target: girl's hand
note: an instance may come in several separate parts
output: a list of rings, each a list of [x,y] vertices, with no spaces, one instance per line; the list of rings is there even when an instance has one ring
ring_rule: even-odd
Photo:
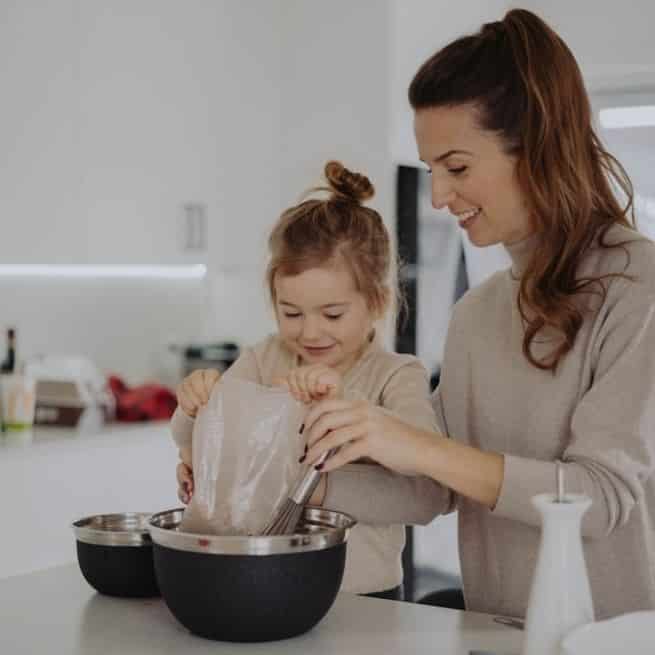
[[[207,403],[212,390],[214,386],[220,377],[219,371],[212,369],[204,369],[194,371],[183,380],[177,388],[177,398],[178,404],[187,416],[195,418],[198,410]]]
[[[326,452],[333,448],[340,447],[324,464],[319,470],[327,472],[364,457],[370,458],[384,466],[405,475],[420,475],[426,472],[428,463],[439,443],[439,435],[418,430],[366,401],[351,402],[340,400],[327,400],[318,404],[309,411],[305,419],[305,428],[308,446],[307,461],[312,465]]]
[[[343,384],[341,375],[337,370],[321,364],[301,366],[291,370],[286,377],[278,378],[275,382],[276,386],[285,386],[296,399],[307,404],[329,398],[337,398],[341,396]]]
[[[185,504],[188,504],[193,496],[194,490],[194,481],[193,472],[190,466],[183,462],[180,462],[177,466],[176,471],[176,475],[178,486],[178,491],[177,493],[179,500]]]

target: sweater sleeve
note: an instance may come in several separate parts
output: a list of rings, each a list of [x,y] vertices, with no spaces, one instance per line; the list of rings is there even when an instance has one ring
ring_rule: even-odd
[[[606,318],[596,341],[595,365],[593,384],[580,400],[572,416],[568,445],[562,456],[567,491],[587,494],[592,500],[592,505],[583,518],[582,531],[586,538],[603,538],[626,523],[634,506],[644,496],[644,484],[655,469],[655,338],[655,300],[641,297],[641,301],[620,302]],[[499,516],[513,519],[539,526],[539,517],[529,501],[533,495],[555,487],[556,463],[505,455],[505,473],[500,495],[494,513]]]
[[[223,375],[222,378],[227,378],[234,377],[258,383],[261,383],[261,377],[255,354],[253,349],[249,348],[245,350]],[[173,439],[179,448],[190,448],[192,443],[192,435],[195,422],[194,418],[190,417],[178,406],[175,411],[171,419],[170,426]]]
[[[452,511],[454,503],[453,493],[447,488],[429,478],[403,476],[376,464],[355,463],[343,467],[328,474],[327,490],[323,506],[348,513],[358,520],[369,525],[410,524],[426,525],[437,515]],[[404,422],[423,430],[434,432],[436,428],[435,416],[430,400],[427,372],[418,360],[413,360],[396,370],[384,387],[381,400],[382,407]]]

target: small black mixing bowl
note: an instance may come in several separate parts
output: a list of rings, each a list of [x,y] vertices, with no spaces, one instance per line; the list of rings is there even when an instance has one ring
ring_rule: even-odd
[[[185,533],[177,531],[184,511],[179,509],[154,514],[150,521],[150,531],[153,542],[155,570],[163,598],[174,616],[191,632],[209,639],[240,642],[259,642],[289,638],[308,631],[324,617],[334,602],[342,580],[345,563],[347,534],[356,521],[345,514],[319,508],[306,508],[297,534],[284,536],[219,536]]]
[[[160,595],[153,564],[153,549],[148,527],[149,513],[123,513],[90,516],[74,522],[72,526],[76,537],[78,562],[83,575],[89,584],[101,593],[113,596],[126,597],[151,597]]]

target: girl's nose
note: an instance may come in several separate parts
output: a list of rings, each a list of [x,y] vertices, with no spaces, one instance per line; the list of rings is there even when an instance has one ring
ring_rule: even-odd
[[[320,327],[317,321],[316,321],[311,318],[307,318],[303,321],[301,335],[303,339],[307,340],[311,340],[320,337]]]

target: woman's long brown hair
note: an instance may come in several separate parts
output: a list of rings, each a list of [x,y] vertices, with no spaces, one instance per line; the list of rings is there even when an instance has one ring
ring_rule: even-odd
[[[585,254],[597,241],[602,248],[625,247],[625,242],[609,244],[605,241],[607,230],[617,223],[634,229],[632,184],[624,168],[602,145],[593,128],[591,107],[577,62],[566,44],[545,22],[529,11],[517,9],[508,12],[502,21],[485,24],[478,33],[457,39],[428,59],[417,72],[409,88],[409,101],[415,111],[433,107],[469,104],[477,109],[481,128],[495,132],[502,140],[508,153],[517,157],[517,175],[541,240],[521,280],[518,298],[519,309],[525,324],[523,351],[527,359],[538,368],[555,371],[560,360],[572,347],[583,320],[583,312],[573,296],[584,291],[595,291],[605,298],[607,278],[625,277],[621,271],[594,278],[577,277],[578,266]],[[561,337],[558,344],[545,358],[536,359],[531,348],[535,336],[545,328],[553,328]],[[623,207],[612,188],[613,182],[627,198]]]

